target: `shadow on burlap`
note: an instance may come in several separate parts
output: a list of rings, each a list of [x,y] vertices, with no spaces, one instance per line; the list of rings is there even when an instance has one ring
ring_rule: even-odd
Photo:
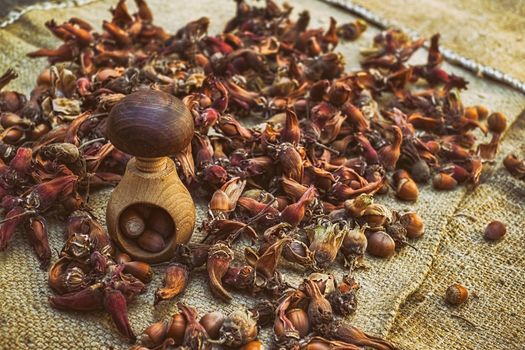
[[[424,219],[427,227],[425,236],[414,244],[417,249],[405,248],[388,261],[367,257],[368,269],[357,272],[355,276],[361,286],[358,295],[358,311],[349,319],[352,323],[370,333],[388,337],[405,349],[523,349],[525,345],[523,293],[525,271],[523,235],[525,224],[523,209],[525,198],[524,184],[512,179],[501,167],[501,156],[516,148],[525,135],[525,117],[510,128],[498,160],[481,186],[469,195],[464,188],[451,192],[435,192],[428,186],[422,189],[420,198],[414,206],[399,202],[389,195],[378,199],[400,210],[416,210]],[[69,348],[92,349],[124,349],[128,347],[116,331],[108,315],[102,312],[85,314],[57,312],[48,306],[46,297],[52,293],[47,285],[47,272],[41,271],[26,238],[19,231],[6,253],[0,253],[0,349],[58,349]],[[0,31],[0,70],[15,66],[21,77],[9,86],[28,93],[37,74],[47,63],[43,60],[35,61],[26,59],[24,54],[41,46],[55,47],[57,41],[43,28],[44,21],[54,18],[59,22],[77,15],[99,25],[102,19],[109,17],[108,8],[114,1],[99,1],[77,8],[29,12],[16,23]],[[209,2],[201,1],[185,2],[181,8],[181,1],[166,2],[150,0],[150,4],[156,16],[156,22],[172,32],[188,21],[203,16],[211,17],[211,33],[217,33],[234,12],[234,2],[226,0]],[[512,123],[525,107],[525,97],[511,89],[475,76],[456,67],[449,67],[453,73],[465,76],[470,81],[469,90],[462,96],[466,105],[481,103],[492,109],[505,112]],[[176,311],[175,301],[152,307],[153,291],[161,284],[163,268],[156,268],[156,275],[147,292],[130,305],[130,321],[137,335],[150,323],[167,317]],[[197,307],[201,314],[217,309],[229,312],[242,305],[251,306],[257,300],[235,293],[234,301],[227,305],[213,298],[207,286],[203,272],[194,273],[191,282],[181,300]],[[353,20],[351,16],[314,0],[302,1],[289,1],[295,8],[295,14],[306,8],[311,9],[312,25],[327,27],[329,15],[335,17],[340,23]],[[478,296],[462,307],[453,310],[443,304],[443,295],[447,285],[457,281],[464,283]],[[337,48],[345,55],[348,69],[359,67],[359,48],[369,45],[377,30],[371,27],[357,43],[344,44]],[[481,237],[485,223],[497,218],[507,223],[508,236],[499,244],[487,244]],[[62,236],[63,226],[57,218],[50,221],[50,241],[55,251],[60,250],[64,242]],[[94,194],[91,203],[102,222],[110,190]],[[297,269],[285,268],[286,280],[296,286],[307,274]],[[341,277],[345,271],[336,266],[331,272]],[[206,216],[200,204],[198,210],[199,223]],[[422,51],[415,57],[415,61],[424,61],[426,53]],[[463,216],[457,216],[458,212],[474,216],[476,220]],[[262,334],[262,339],[268,339],[269,333],[266,329]],[[196,231],[194,240],[201,238],[203,233]]]

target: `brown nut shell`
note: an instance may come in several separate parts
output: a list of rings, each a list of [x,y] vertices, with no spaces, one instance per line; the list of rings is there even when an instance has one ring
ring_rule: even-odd
[[[503,238],[503,237],[506,233],[506,226],[501,222],[496,220],[491,222],[490,222],[485,229],[484,233],[484,237],[486,240],[493,241],[499,240]]]
[[[445,301],[449,304],[455,306],[462,304],[468,299],[469,293],[466,287],[458,283],[448,286],[445,297]]]
[[[215,311],[206,314],[200,319],[199,323],[204,327],[210,338],[215,340],[219,339],[220,335],[220,328],[221,328],[225,318],[223,314],[219,311]]]
[[[136,238],[140,236],[144,231],[146,227],[144,220],[140,214],[135,210],[131,208],[126,208],[128,209],[124,210],[119,219],[120,226],[123,234],[130,238]]]
[[[170,327],[166,336],[175,340],[175,345],[182,345],[186,328],[187,323],[185,318],[181,313],[177,313],[172,316],[171,323]]]
[[[374,232],[368,236],[367,251],[371,255],[382,258],[388,258],[392,256],[395,252],[395,241],[386,233],[382,231]]]
[[[157,253],[163,250],[167,246],[161,234],[147,228],[142,235],[137,239],[137,243],[139,247],[149,252]]]
[[[147,226],[148,228],[157,232],[162,235],[163,238],[166,239],[173,235],[175,230],[175,226],[173,220],[169,214],[164,210],[160,208],[153,208],[147,220]]]
[[[444,173],[439,173],[434,176],[433,181],[433,186],[435,189],[442,190],[451,190],[456,187],[458,183],[457,182],[452,176]]]

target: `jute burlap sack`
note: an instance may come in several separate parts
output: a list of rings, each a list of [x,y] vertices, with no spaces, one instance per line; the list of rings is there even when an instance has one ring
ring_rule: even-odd
[[[506,112],[512,124],[503,144],[500,156],[481,186],[471,193],[462,188],[452,192],[435,192],[429,187],[422,188],[420,199],[414,206],[398,202],[390,195],[379,198],[395,208],[417,211],[424,219],[427,227],[425,237],[415,243],[417,250],[406,248],[388,261],[366,257],[368,269],[357,272],[355,276],[361,286],[358,296],[358,311],[351,321],[369,333],[386,336],[405,349],[525,349],[525,308],[524,304],[525,246],[524,241],[525,219],[525,189],[523,184],[511,178],[501,166],[501,156],[512,150],[524,153],[525,118],[517,119],[525,105],[524,96],[511,89],[480,78],[454,67],[446,67],[454,73],[465,76],[470,82],[469,89],[464,95],[465,105],[481,103],[492,109]],[[126,349],[128,345],[116,332],[108,315],[102,312],[85,314],[57,312],[48,306],[46,297],[52,293],[47,286],[46,272],[40,270],[26,238],[19,231],[7,252],[0,254],[0,349]],[[21,77],[9,87],[29,92],[37,74],[47,63],[26,59],[24,53],[42,46],[53,46],[57,43],[43,27],[44,22],[52,18],[60,22],[72,16],[78,16],[97,24],[109,17],[108,8],[115,2],[105,0],[73,8],[29,12],[17,22],[0,31],[0,71],[15,66]],[[234,1],[150,1],[157,23],[173,31],[188,21],[205,15],[212,19],[211,32],[217,32],[234,12]],[[163,269],[156,268],[157,274],[147,292],[130,305],[130,322],[138,334],[150,323],[167,317],[177,310],[174,301],[152,307],[154,289],[161,283]],[[201,313],[217,309],[228,312],[242,305],[252,305],[255,300],[236,293],[233,303],[226,305],[211,297],[203,273],[196,273],[182,299],[198,308]],[[341,22],[353,20],[351,16],[314,0],[290,1],[297,13],[306,8],[311,11],[313,25],[327,26],[329,15]],[[464,306],[453,310],[444,304],[443,295],[448,285],[456,281],[464,283],[476,296]],[[338,48],[345,55],[348,69],[359,67],[358,48],[369,45],[377,30],[371,27],[357,43],[343,44]],[[508,236],[499,244],[488,244],[480,237],[485,224],[492,219],[500,219],[507,224]],[[58,250],[63,246],[63,226],[58,218],[50,220],[50,238],[53,249]],[[109,194],[109,189],[92,196],[91,203],[102,222]],[[286,280],[296,285],[306,275],[298,269],[286,268]],[[331,271],[340,277],[346,271],[336,267]],[[206,216],[200,202],[198,215],[200,220]],[[424,61],[426,52],[420,52],[415,59]],[[201,238],[201,232],[195,232],[195,239]],[[263,332],[263,339],[268,337],[268,332]]]

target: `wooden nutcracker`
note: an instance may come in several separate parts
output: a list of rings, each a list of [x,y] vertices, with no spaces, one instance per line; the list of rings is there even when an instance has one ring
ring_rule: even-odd
[[[179,99],[166,93],[152,90],[140,90],[125,97],[114,106],[109,116],[107,129],[109,139],[116,148],[134,156],[128,163],[126,171],[121,181],[112,194],[107,207],[106,216],[108,231],[110,235],[120,248],[135,259],[150,262],[160,262],[169,260],[173,255],[176,244],[188,242],[192,234],[195,222],[195,207],[189,192],[179,179],[174,162],[168,156],[185,150],[190,144],[194,131],[193,119],[191,113]]]

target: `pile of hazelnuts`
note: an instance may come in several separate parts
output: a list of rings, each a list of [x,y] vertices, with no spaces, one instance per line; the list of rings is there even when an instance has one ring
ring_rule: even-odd
[[[131,240],[135,241],[140,248],[148,252],[157,253],[165,249],[169,240],[175,234],[175,225],[170,215],[163,209],[157,206],[146,204],[133,204],[123,211],[119,219],[120,230],[124,236]]]

